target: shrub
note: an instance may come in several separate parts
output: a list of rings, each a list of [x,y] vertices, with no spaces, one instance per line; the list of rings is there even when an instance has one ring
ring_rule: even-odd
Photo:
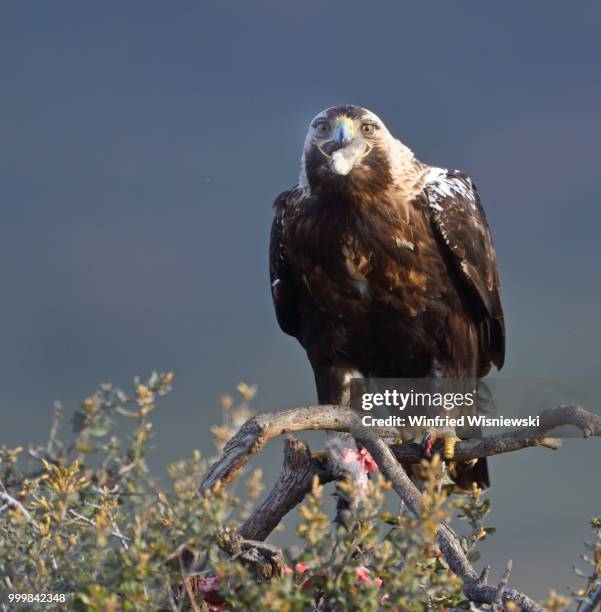
[[[57,405],[47,445],[24,450],[0,448],[0,582],[7,593],[67,593],[66,601],[38,607],[42,609],[109,610],[190,609],[199,610],[246,609],[307,610],[422,610],[456,608],[479,609],[463,598],[460,580],[450,571],[436,544],[438,524],[457,510],[470,528],[462,543],[471,560],[477,558],[476,543],[494,531],[483,524],[491,505],[476,486],[469,495],[449,497],[451,486],[442,486],[442,467],[436,458],[423,468],[424,518],[420,523],[407,512],[387,513],[383,509],[389,485],[378,473],[369,480],[366,491],[349,479],[338,487],[349,503],[342,526],[335,527],[323,510],[324,488],[315,479],[311,493],[300,507],[297,534],[304,546],[297,556],[285,550],[283,575],[269,577],[253,564],[222,552],[236,550],[236,527],[250,513],[263,489],[260,470],[255,470],[247,476],[243,502],[223,486],[202,497],[197,494],[198,481],[208,466],[199,451],[169,467],[171,486],[165,491],[149,472],[147,462],[152,434],[150,417],[160,396],[170,391],[173,375],[153,373],[147,382],[136,381],[131,394],[106,384],[84,401],[73,417],[70,439],[62,440],[63,410]],[[218,450],[250,415],[249,404],[256,389],[239,384],[239,402],[227,396],[222,401],[223,422],[212,429]],[[587,576],[587,587],[574,595],[580,600],[588,602],[599,580],[601,564],[600,520],[595,518],[594,573]],[[552,610],[564,609],[569,601],[552,593],[546,605]],[[25,606],[37,609],[35,600]]]

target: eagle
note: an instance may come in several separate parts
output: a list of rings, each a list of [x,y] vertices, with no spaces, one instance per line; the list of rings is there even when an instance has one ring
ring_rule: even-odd
[[[349,405],[350,383],[354,378],[443,378],[481,380],[493,367],[502,368],[505,354],[505,327],[499,289],[499,272],[492,238],[476,186],[464,172],[430,166],[418,160],[407,146],[392,136],[380,118],[365,108],[346,104],[325,109],[312,120],[304,143],[299,183],[275,199],[269,251],[271,291],[277,320],[283,332],[296,338],[304,348],[313,370],[320,404]],[[455,470],[455,481],[465,489],[475,482],[484,488],[490,484],[485,458]]]

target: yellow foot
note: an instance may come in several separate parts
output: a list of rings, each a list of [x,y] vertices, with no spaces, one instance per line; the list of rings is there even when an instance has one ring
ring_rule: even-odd
[[[454,436],[444,436],[444,459],[448,461],[453,459],[455,455],[455,448],[456,444],[461,440]]]

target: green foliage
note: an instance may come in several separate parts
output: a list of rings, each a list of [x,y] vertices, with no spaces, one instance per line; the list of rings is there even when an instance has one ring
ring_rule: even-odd
[[[68,443],[57,438],[62,410],[56,410],[52,435],[46,448],[31,450],[39,465],[32,469],[20,469],[22,449],[1,449],[0,478],[8,490],[27,512],[30,520],[18,506],[0,514],[0,574],[4,587],[11,592],[75,594],[65,609],[112,610],[120,609],[145,610],[157,606],[174,607],[172,585],[182,581],[180,568],[167,567],[166,562],[180,544],[187,543],[206,550],[208,563],[217,560],[216,537],[229,520],[230,510],[238,503],[224,491],[202,498],[196,494],[197,483],[206,466],[196,451],[191,459],[169,467],[173,482],[171,491],[165,492],[150,476],[146,462],[152,427],[148,417],[154,408],[157,397],[169,392],[172,374],[155,374],[144,384],[137,382],[131,397],[107,384],[85,401],[73,417],[74,438]],[[133,428],[125,440],[113,434],[122,429],[121,419],[132,421]]]
[[[324,488],[315,480],[312,491],[298,511],[300,518],[296,533],[304,546],[296,556],[286,550],[284,575],[270,579],[258,576],[256,568],[224,554],[220,549],[256,504],[263,488],[259,469],[247,476],[243,503],[227,488],[219,486],[201,498],[196,489],[210,459],[204,462],[199,451],[168,467],[171,484],[165,491],[149,472],[147,462],[152,434],[151,415],[159,398],[171,390],[172,373],[154,374],[144,383],[136,380],[131,395],[106,384],[85,400],[72,418],[72,434],[62,440],[63,410],[57,405],[47,445],[35,449],[0,449],[0,480],[8,497],[0,501],[0,589],[18,593],[68,593],[68,602],[39,609],[112,610],[174,610],[273,609],[285,611],[318,610],[404,610],[421,611],[452,608],[478,609],[463,598],[460,580],[451,573],[437,546],[436,533],[441,522],[458,509],[471,531],[461,542],[472,561],[477,558],[476,544],[494,530],[483,525],[491,505],[476,487],[468,496],[450,496],[438,458],[423,466],[423,520],[419,522],[405,510],[393,515],[383,510],[390,484],[378,475],[369,481],[366,489],[349,479],[339,487],[350,503],[342,526],[335,527],[323,510]],[[238,402],[226,395],[222,400],[223,423],[213,427],[217,452],[251,414],[249,404],[256,389],[241,383]],[[576,596],[586,601],[600,579],[600,541],[594,547],[594,573],[587,577],[588,587]],[[562,610],[568,602],[554,593],[546,604],[553,610]],[[594,523],[598,541],[601,522]]]
[[[574,566],[575,573],[586,581],[586,586],[573,593],[575,599],[578,603],[577,610],[579,610],[585,605],[591,606],[595,595],[601,591],[601,517],[593,517],[591,521],[591,527],[595,538],[593,542],[584,542],[588,552],[581,555],[581,559],[591,568],[589,574]]]

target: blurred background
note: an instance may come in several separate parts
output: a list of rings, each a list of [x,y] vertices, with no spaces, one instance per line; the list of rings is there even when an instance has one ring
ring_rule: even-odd
[[[121,2],[7,0],[0,5],[0,260],[2,287],[0,302],[0,444],[15,445],[45,440],[55,398],[70,411],[103,380],[124,386],[154,369],[175,371],[175,390],[154,414],[157,452],[152,469],[163,475],[168,463],[199,448],[211,451],[208,426],[219,419],[219,398],[242,380],[259,385],[255,406],[260,412],[315,402],[312,376],[300,346],[277,329],[266,270],[272,199],[296,182],[303,139],[309,120],[324,107],[348,102],[371,108],[424,162],[465,170],[479,185],[499,257],[508,335],[508,354],[503,374],[509,377],[590,378],[598,376],[601,339],[600,211],[601,4],[589,0],[573,4],[548,0],[533,2],[314,2]],[[566,592],[568,584],[579,584],[570,567],[583,549],[590,517],[601,512],[598,440],[567,440],[561,452],[532,449],[491,460],[493,524],[499,530],[481,549],[498,579],[509,557],[515,562],[511,584],[541,598],[551,587]],[[282,443],[276,440],[255,464],[265,466],[268,482],[278,469]]]

